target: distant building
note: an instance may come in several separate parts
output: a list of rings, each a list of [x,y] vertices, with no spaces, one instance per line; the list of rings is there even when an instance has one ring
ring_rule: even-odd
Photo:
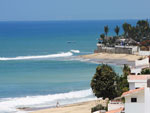
[[[99,40],[98,44],[97,42],[97,49],[94,51],[97,53],[106,52],[104,53],[109,53],[124,54],[134,54],[138,52],[139,51],[139,47],[134,45],[137,45],[137,42],[132,39],[128,38],[130,39],[121,38],[119,40],[118,38],[114,44],[110,44],[108,43],[104,44],[102,40]],[[107,42],[109,38],[110,38],[112,37],[108,37]]]

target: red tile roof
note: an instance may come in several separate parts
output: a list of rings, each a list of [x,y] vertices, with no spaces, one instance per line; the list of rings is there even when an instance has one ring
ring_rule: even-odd
[[[123,97],[129,94],[135,93],[139,91],[144,90],[144,88],[138,88],[140,89],[136,89],[128,91],[123,93],[122,96]]]
[[[150,79],[150,75],[129,75],[128,78],[128,80],[146,80]]]
[[[122,107],[121,108],[114,110],[112,110],[105,113],[119,113],[125,109]]]

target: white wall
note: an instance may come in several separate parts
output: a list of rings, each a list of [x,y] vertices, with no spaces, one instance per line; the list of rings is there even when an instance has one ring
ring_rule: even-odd
[[[126,97],[125,98],[125,113],[145,113],[145,112],[144,109],[145,111],[145,106],[144,102],[145,102],[144,94],[144,90],[139,92]],[[135,103],[131,103],[131,98],[137,98],[137,102]]]
[[[145,80],[136,80],[134,81],[128,81],[129,83],[129,89],[132,90],[138,88],[147,87],[147,81]]]
[[[144,107],[144,103],[129,103],[125,104],[125,113],[145,113]]]
[[[108,111],[118,109],[125,106],[123,105],[125,104],[120,104],[122,103],[118,104],[108,104]]]
[[[129,89],[131,90],[135,89],[135,83],[133,82],[129,82]]]
[[[138,88],[147,87],[147,82],[146,81],[144,82],[136,82],[135,84],[135,88],[137,88],[140,87]]]
[[[138,73],[141,74],[141,72],[142,68],[131,68],[131,73],[132,73],[136,75],[138,75]]]
[[[139,55],[144,56],[149,56],[150,55],[150,51],[139,51]]]
[[[145,88],[145,113],[150,113],[150,88]]]
[[[137,98],[137,102],[135,103],[144,103],[145,99],[144,101],[144,90],[139,92],[134,94],[133,94],[129,96],[125,97],[125,103],[131,103],[132,105],[131,101],[131,98]]]
[[[149,58],[147,58],[140,60],[136,60],[135,63],[136,68],[138,66],[148,66],[149,68]]]

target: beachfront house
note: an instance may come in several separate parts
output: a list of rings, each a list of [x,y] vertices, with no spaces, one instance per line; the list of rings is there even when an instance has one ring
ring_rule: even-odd
[[[150,75],[130,75],[128,76],[129,88],[130,90],[126,92],[123,93],[121,97],[124,97],[125,99],[125,113],[150,113],[150,106],[149,108],[150,102]]]
[[[120,38],[116,40],[115,43],[111,44],[113,43],[110,44],[108,43],[104,44],[104,43],[100,38],[97,44],[97,50],[96,48],[95,53],[103,53],[101,52],[109,53],[124,54],[135,54],[139,51],[139,47],[135,45],[137,45],[137,42],[130,38],[128,39],[124,38]],[[112,37],[108,37],[106,41],[110,42],[108,40],[108,39],[112,39]]]
[[[150,79],[150,75],[128,75],[129,89],[132,90],[137,89],[143,87],[147,87],[147,80]]]
[[[150,102],[150,87],[148,86],[149,87],[134,89],[129,91],[122,94],[122,97],[126,98],[125,99],[125,113],[150,113],[150,106],[149,108]]]
[[[132,74],[136,75],[141,74],[142,69],[147,68],[149,68],[149,59],[147,56],[146,58],[137,60],[135,62],[135,67],[131,67],[131,74]]]

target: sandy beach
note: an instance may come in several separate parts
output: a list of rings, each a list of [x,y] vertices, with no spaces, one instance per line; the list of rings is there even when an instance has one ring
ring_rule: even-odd
[[[97,104],[96,101],[87,101],[89,102],[84,102],[73,104],[72,104],[65,106],[57,108],[52,108],[40,110],[32,112],[33,113],[91,113],[91,108],[93,107]]]
[[[144,56],[135,55],[127,54],[116,54],[102,53],[93,53],[95,54],[84,55],[80,56],[81,58],[90,59],[101,59],[114,60],[116,59],[117,60],[119,59],[122,60],[120,59],[130,61],[134,61]]]

